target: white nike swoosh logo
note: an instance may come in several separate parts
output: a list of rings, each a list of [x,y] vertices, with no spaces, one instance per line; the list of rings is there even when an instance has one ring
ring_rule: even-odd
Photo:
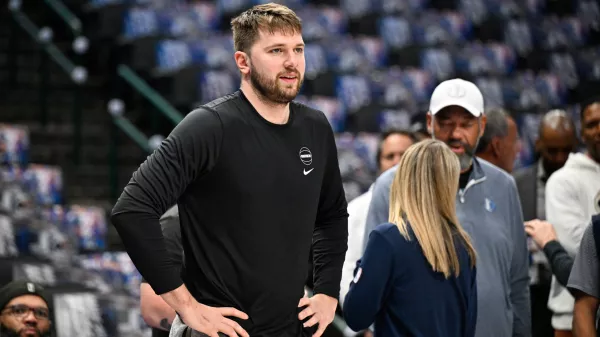
[[[313,168],[307,171],[305,170],[303,171],[304,175],[307,175],[315,169]]]

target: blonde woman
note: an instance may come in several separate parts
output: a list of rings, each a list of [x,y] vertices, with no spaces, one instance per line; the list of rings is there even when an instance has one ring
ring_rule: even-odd
[[[460,171],[459,159],[444,143],[436,140],[425,140],[410,147],[402,158],[390,191],[390,222],[379,226],[370,234],[363,258],[357,264],[356,272],[343,306],[344,316],[349,327],[355,331],[366,329],[374,323],[376,337],[410,336],[415,337],[462,337],[474,335],[477,314],[476,265],[475,251],[469,237],[459,224],[455,210],[455,203]]]

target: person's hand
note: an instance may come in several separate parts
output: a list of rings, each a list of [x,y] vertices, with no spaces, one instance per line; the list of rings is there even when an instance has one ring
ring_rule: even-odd
[[[525,230],[528,235],[532,237],[535,242],[539,247],[543,249],[546,244],[551,241],[557,240],[557,236],[555,231],[553,227],[549,222],[536,219],[529,221],[525,222]]]
[[[306,308],[299,313],[298,317],[301,321],[311,316],[309,320],[304,323],[304,327],[311,327],[318,323],[318,328],[313,337],[320,337],[324,332],[327,326],[333,321],[338,302],[335,298],[322,294],[318,294],[309,298],[304,296],[299,302],[298,307],[302,307],[306,306]]]
[[[372,331],[370,330],[366,330],[364,333],[363,337],[374,337],[374,335]]]
[[[181,320],[189,327],[194,330],[205,334],[211,337],[219,337],[219,332],[231,337],[249,337],[249,335],[237,322],[225,317],[229,316],[237,317],[244,320],[248,319],[248,315],[234,308],[219,308],[207,306],[195,301],[191,305],[187,307],[179,313]]]
[[[248,319],[248,315],[234,308],[217,308],[204,305],[198,302],[191,294],[185,285],[183,284],[177,288],[161,295],[164,301],[175,310],[185,325],[196,331],[203,333],[211,337],[219,337],[219,332],[223,333],[230,337],[249,337],[249,334],[236,322],[225,316],[233,316],[244,320]]]

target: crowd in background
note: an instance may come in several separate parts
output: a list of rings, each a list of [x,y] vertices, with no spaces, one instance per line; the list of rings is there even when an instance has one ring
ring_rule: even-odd
[[[347,74],[325,83],[337,89],[326,90],[317,84],[318,76],[325,76],[335,67],[336,71],[352,73],[368,56],[379,62],[380,48],[358,47],[357,41],[344,41],[354,57],[322,54],[323,43],[317,43],[309,50],[307,74],[311,71],[315,79],[298,99],[324,110],[335,130],[340,166],[350,214],[348,250],[343,274],[341,299],[348,290],[356,261],[362,254],[365,242],[365,224],[374,181],[380,174],[397,164],[408,146],[431,136],[426,128],[423,104],[429,99],[428,90],[455,69],[473,75],[493,108],[486,109],[488,123],[476,149],[477,156],[513,175],[517,185],[524,220],[546,220],[545,225],[531,223],[529,231],[530,287],[533,336],[570,336],[575,306],[573,293],[567,289],[569,279],[554,268],[552,246],[558,243],[571,258],[575,257],[592,215],[600,213],[600,102],[566,98],[577,84],[598,75],[591,60],[597,47],[573,61],[555,51],[548,62],[553,73],[537,77],[525,72],[514,82],[501,77],[511,73],[519,53],[531,53],[535,45],[568,50],[586,47],[585,35],[578,28],[588,31],[594,26],[593,2],[579,1],[575,12],[581,19],[576,23],[566,20],[546,34],[537,31],[532,43],[515,32],[526,32],[517,20],[506,18],[506,42],[512,47],[492,46],[488,49],[469,46],[477,58],[450,62],[446,50],[429,48],[422,53],[421,68],[399,73],[390,72],[390,77],[403,84],[396,86]],[[69,205],[62,198],[62,174],[59,168],[29,163],[27,153],[30,146],[26,129],[16,125],[0,125],[0,285],[19,279],[28,279],[47,288],[51,294],[53,327],[58,336],[148,336],[150,330],[141,313],[139,300],[141,278],[125,252],[106,252],[107,211],[91,205]],[[189,63],[208,61],[206,50],[194,55],[189,39],[162,42],[157,49],[158,68],[166,72],[181,69]],[[437,38],[416,30],[410,35],[406,27],[416,24],[394,16],[398,11],[388,5],[390,17],[377,27],[396,27],[402,34],[381,33],[388,48],[396,50],[410,45],[409,39],[429,43]],[[211,74],[198,76],[201,102],[216,97],[237,86],[235,75],[222,69]],[[144,37],[152,27],[162,30],[164,26],[150,24],[149,11],[156,12],[157,8],[142,7],[128,13],[126,31],[129,38]],[[315,41],[325,29],[342,31],[331,11],[320,20],[307,20]],[[448,31],[438,39],[463,40],[467,30],[464,21],[445,17]],[[361,1],[346,1],[343,10],[361,19],[360,8],[375,11]],[[488,12],[482,6],[469,17],[474,21],[481,20]],[[235,2],[219,2],[221,13],[237,8]],[[374,107],[374,91],[388,99],[385,104]],[[534,0],[528,6],[532,16],[543,6]],[[211,4],[197,2],[205,11],[201,19],[206,21]],[[192,30],[184,19],[179,27],[182,34]],[[424,2],[415,1],[413,11],[423,10]],[[535,57],[526,60],[527,67],[534,65]],[[535,240],[547,232],[550,238]]]
[[[0,125],[0,284],[4,286],[15,280],[28,280],[45,289],[45,295],[52,309],[49,317],[54,323],[49,330],[56,336],[117,336],[121,334],[132,336],[148,334],[149,329],[141,317],[139,306],[139,286],[141,278],[126,252],[106,252],[108,226],[106,210],[96,205],[66,204],[63,199],[62,170],[58,167],[35,164],[28,161],[30,145],[27,128],[17,125]],[[23,284],[15,290],[25,295],[27,287]]]

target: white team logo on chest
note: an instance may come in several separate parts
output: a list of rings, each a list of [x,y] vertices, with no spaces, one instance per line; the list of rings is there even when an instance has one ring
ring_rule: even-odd
[[[302,147],[299,152],[299,157],[301,161],[304,165],[310,166],[312,164],[313,158],[311,151],[306,147]],[[303,173],[305,176],[312,172],[314,168],[308,169],[310,170],[305,169],[304,168]]]
[[[492,213],[496,209],[496,205],[495,204],[491,199],[485,198],[485,208],[488,212]]]

